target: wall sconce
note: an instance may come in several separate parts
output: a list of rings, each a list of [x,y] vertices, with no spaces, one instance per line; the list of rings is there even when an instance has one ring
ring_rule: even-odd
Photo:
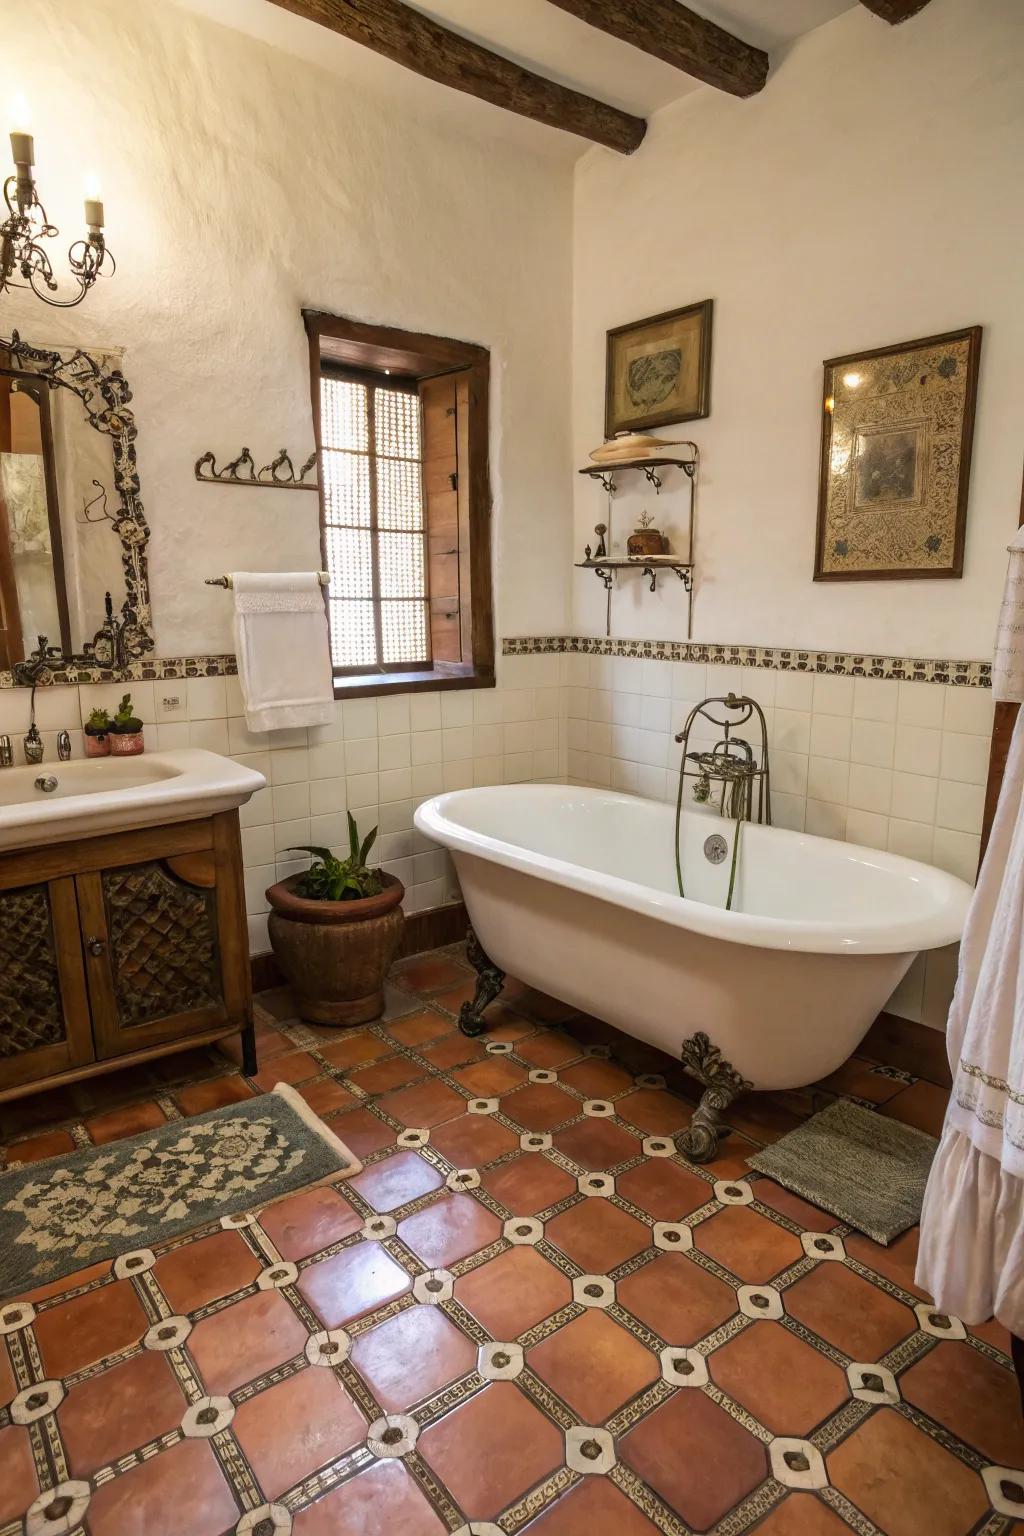
[[[0,226],[0,292],[28,286],[46,304],[56,307],[72,307],[81,302],[102,270],[116,271],[114,259],[106,247],[103,232],[104,210],[96,187],[88,187],[85,202],[86,238],[73,242],[68,251],[69,268],[80,290],[73,298],[63,299],[48,296],[59,291],[50,260],[40,241],[58,236],[59,230],[50,224],[37,192],[33,171],[34,147],[32,135],[27,130],[27,105],[20,95],[14,102],[14,115],[18,126],[9,133],[15,173],[4,181],[4,199],[9,215]]]

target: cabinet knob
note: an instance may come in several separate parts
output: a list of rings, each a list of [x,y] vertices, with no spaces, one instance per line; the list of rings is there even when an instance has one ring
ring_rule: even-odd
[[[95,936],[91,936],[86,938],[86,947],[90,955],[97,957],[101,956],[105,951],[105,941],[101,938]]]

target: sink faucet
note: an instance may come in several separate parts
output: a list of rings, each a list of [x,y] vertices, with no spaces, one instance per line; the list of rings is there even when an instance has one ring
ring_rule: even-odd
[[[66,761],[70,760],[72,753],[72,748],[70,734],[65,728],[59,732],[57,736],[57,751],[58,759],[62,761]]]
[[[0,767],[10,767],[13,763],[13,754],[11,740],[7,733],[0,735]]]

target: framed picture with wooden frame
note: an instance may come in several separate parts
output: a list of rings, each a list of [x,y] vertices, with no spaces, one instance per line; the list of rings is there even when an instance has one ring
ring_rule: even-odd
[[[607,331],[605,433],[607,439],[624,432],[640,431],[708,416],[710,407],[709,397],[713,300],[707,300],[615,328]]]
[[[974,327],[824,361],[821,452],[814,580],[865,580],[962,577],[968,495],[982,328]]]

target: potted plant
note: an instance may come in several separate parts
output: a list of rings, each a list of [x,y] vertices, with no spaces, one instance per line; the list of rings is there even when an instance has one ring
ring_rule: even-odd
[[[400,905],[405,888],[398,878],[366,863],[378,831],[375,827],[360,844],[358,826],[349,812],[349,857],[340,860],[326,847],[306,846],[288,851],[311,853],[315,858],[309,869],[270,886],[265,893],[270,904],[269,933],[273,951],[290,986],[300,1016],[310,1022],[337,1025],[357,1025],[380,1017],[384,1008],[383,980],[398,949],[405,920]]]
[[[134,715],[130,693],[124,693],[110,727],[110,751],[112,755],[136,755],[144,752],[143,721]]]
[[[104,757],[110,755],[110,734],[111,724],[108,712],[104,707],[90,710],[89,718],[84,726],[84,748],[86,757]]]

